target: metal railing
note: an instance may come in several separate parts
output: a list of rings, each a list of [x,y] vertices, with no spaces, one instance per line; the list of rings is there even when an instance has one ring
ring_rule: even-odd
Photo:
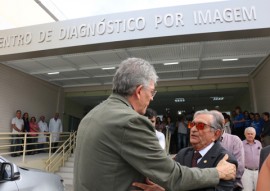
[[[65,165],[65,163],[71,155],[75,149],[76,139],[76,132],[75,132],[71,134],[70,134],[69,138],[53,153],[45,163],[46,163],[46,171],[50,172],[54,172],[58,171],[60,167]]]
[[[165,150],[168,155],[169,153],[170,147],[171,135],[171,131],[170,133],[169,128],[166,128],[165,143]]]
[[[49,157],[53,156],[52,155],[52,150],[56,150],[57,149],[65,142],[70,139],[71,135],[75,133],[67,132],[57,133],[53,133],[47,132],[49,133],[34,133],[38,136],[31,136],[34,134],[30,133],[0,133],[0,154],[1,156],[8,155],[16,155],[14,156],[22,155],[22,161],[24,164],[26,155],[42,151],[48,153]],[[32,140],[37,140],[39,134],[41,134],[46,138],[46,142],[38,142]],[[59,136],[59,141],[57,141],[53,142],[52,139],[55,135]],[[16,139],[17,143],[13,144]],[[44,145],[41,149],[40,145]],[[20,148],[18,149],[14,149],[15,147]]]

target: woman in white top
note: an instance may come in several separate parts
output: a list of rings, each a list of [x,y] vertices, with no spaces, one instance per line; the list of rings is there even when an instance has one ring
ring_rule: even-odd
[[[40,122],[39,120],[38,125],[40,133],[38,135],[38,141],[39,145],[38,143],[40,149],[44,148],[45,144],[46,141],[47,143],[46,134],[49,131],[47,123],[45,122],[45,118],[46,117],[42,116],[40,118]],[[42,150],[39,151],[42,152]]]

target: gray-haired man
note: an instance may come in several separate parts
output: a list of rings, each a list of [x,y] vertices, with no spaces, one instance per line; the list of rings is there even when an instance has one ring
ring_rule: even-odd
[[[156,93],[155,86],[158,77],[153,67],[147,61],[137,58],[129,58],[121,63],[113,79],[113,93],[108,99],[89,112],[80,123],[78,132],[74,171],[74,185],[75,191],[124,191],[135,190],[131,185],[135,181],[140,182],[144,182],[146,176],[167,189],[176,191],[193,189],[203,187],[215,186],[219,183],[219,179],[231,179],[235,177],[235,165],[228,163],[224,160],[215,168],[201,169],[192,169],[184,167],[172,160],[160,146],[155,134],[154,128],[150,121],[143,115]]]

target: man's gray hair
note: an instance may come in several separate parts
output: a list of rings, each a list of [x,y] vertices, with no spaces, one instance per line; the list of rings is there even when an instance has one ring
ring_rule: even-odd
[[[145,87],[149,86],[150,81],[157,82],[158,77],[154,68],[150,63],[142,59],[138,58],[129,58],[123,61],[122,61],[114,76],[113,81],[113,85],[112,89],[114,93],[117,93],[123,96],[128,96],[133,94],[137,86],[141,85]]]
[[[247,132],[253,132],[256,136],[256,131],[254,127],[247,127],[244,132],[245,135]]]
[[[199,110],[201,111],[197,111],[194,115],[194,119],[197,115],[204,114],[211,115],[213,120],[212,120],[210,125],[216,129],[218,129],[223,130],[224,128],[224,123],[225,121],[223,115],[219,111],[215,110],[209,110],[211,111],[205,110]]]

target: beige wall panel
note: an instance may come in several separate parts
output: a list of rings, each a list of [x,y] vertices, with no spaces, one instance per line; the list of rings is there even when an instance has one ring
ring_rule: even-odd
[[[253,90],[255,94],[254,101],[256,103],[255,110],[257,107],[257,112],[261,113],[267,111],[269,112],[270,110],[270,67],[270,59],[267,59],[269,60],[265,63],[251,80],[253,80]]]
[[[56,86],[43,81],[21,72],[0,64],[0,128],[0,132],[10,132],[11,120],[15,115],[16,109],[21,109],[23,113],[28,112],[30,116],[34,116],[38,119],[40,115],[45,115],[47,122],[54,115],[55,111],[59,111],[61,117],[63,112],[64,96],[62,88]]]

